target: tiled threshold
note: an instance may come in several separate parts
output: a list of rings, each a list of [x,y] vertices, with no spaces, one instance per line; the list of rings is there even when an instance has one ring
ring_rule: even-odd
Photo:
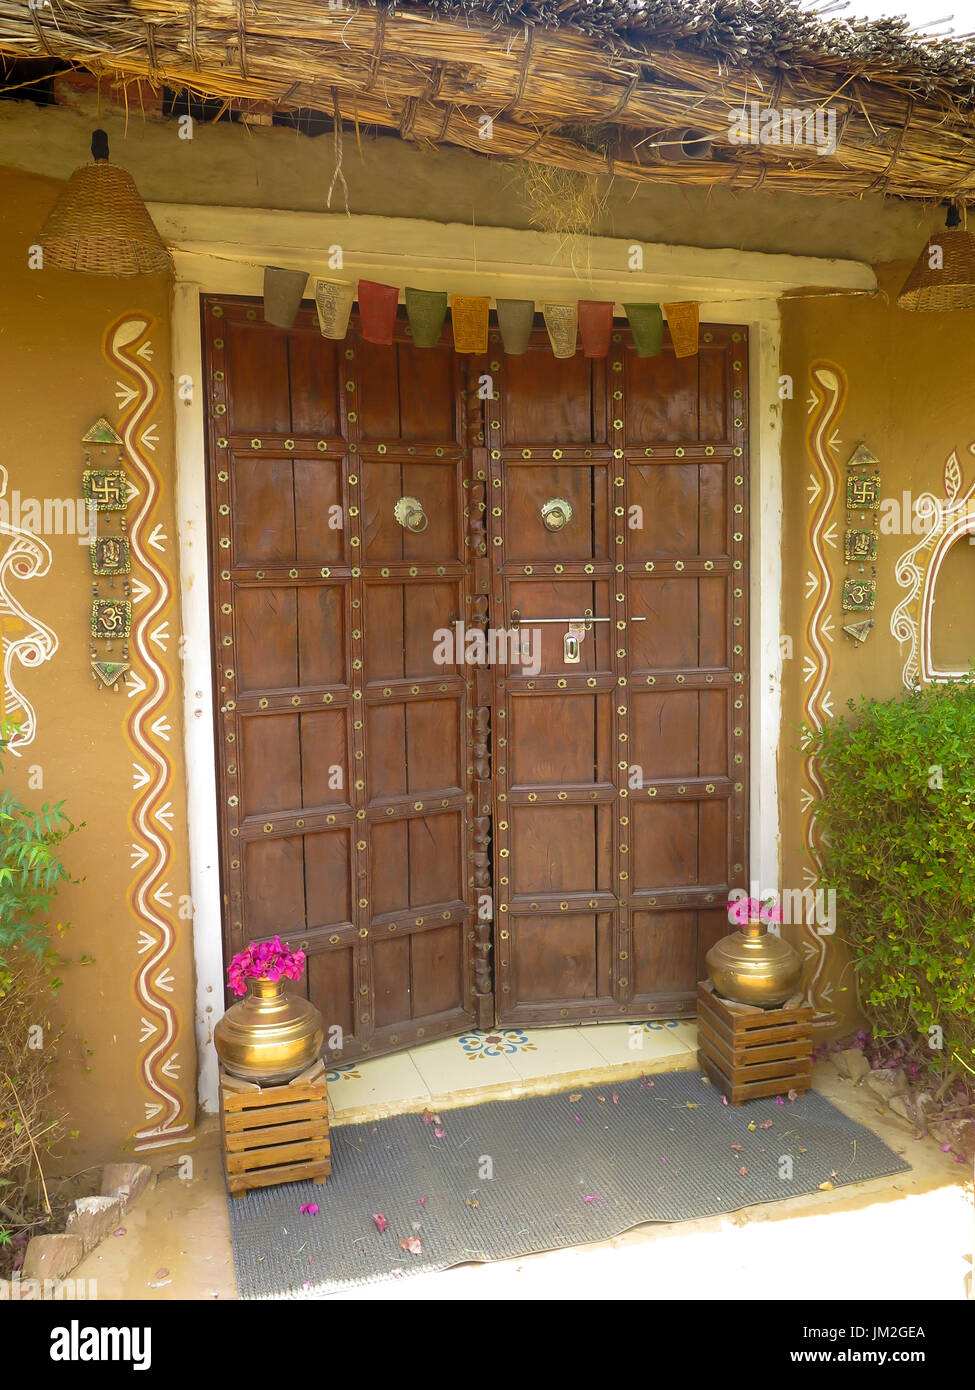
[[[358,1124],[399,1113],[447,1110],[475,1103],[551,1093],[575,1086],[611,1085],[645,1074],[697,1068],[697,1032],[695,1022],[683,1019],[636,1024],[614,1023],[581,1026],[471,1032],[379,1058],[337,1066],[328,1071],[329,1110],[334,1125]]]

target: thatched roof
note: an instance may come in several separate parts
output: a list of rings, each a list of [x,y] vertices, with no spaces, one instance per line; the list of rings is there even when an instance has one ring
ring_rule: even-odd
[[[857,195],[870,191],[927,199],[975,200],[975,41],[918,37],[902,19],[860,23],[811,13],[795,0],[429,0],[423,5],[370,0],[331,9],[326,0],[277,0],[269,7],[250,0],[51,0],[33,9],[23,0],[0,0],[0,55],[56,59],[125,81],[138,78],[233,104],[259,103],[281,111],[320,110],[341,120],[387,128],[419,143],[457,145],[494,157],[529,160],[567,170],[632,179]],[[759,119],[767,108],[819,114],[823,138],[813,143],[810,124],[802,136],[758,144]],[[729,110],[749,110],[753,144],[732,132]],[[688,128],[694,133],[688,149],[705,157],[667,163]],[[827,117],[835,122],[836,150],[825,146]]]

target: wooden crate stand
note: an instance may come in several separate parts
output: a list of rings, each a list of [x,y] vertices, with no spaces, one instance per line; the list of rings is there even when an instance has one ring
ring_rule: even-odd
[[[790,1089],[802,1094],[811,1087],[813,1009],[807,1005],[769,1009],[759,1009],[727,1001],[716,994],[710,980],[698,984],[698,1057],[701,1068],[734,1106],[746,1100],[787,1093]]]
[[[330,1147],[327,1090],[324,1066],[320,1062],[286,1085],[265,1087],[238,1081],[221,1071],[221,1124],[227,1188],[235,1198],[254,1188],[309,1179],[324,1184],[330,1171]]]

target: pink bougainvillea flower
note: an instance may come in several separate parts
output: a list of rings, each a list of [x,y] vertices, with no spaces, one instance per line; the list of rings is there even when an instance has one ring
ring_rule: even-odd
[[[721,1099],[723,1105],[727,1106],[729,1103],[727,1096],[722,1095]]]
[[[762,1129],[766,1129],[772,1127],[774,1121],[768,1118],[767,1120],[760,1122],[758,1127]]]
[[[317,1215],[319,1210],[317,1204],[313,1203],[308,1203],[301,1205],[300,1210],[301,1214]]]
[[[948,1153],[952,1151],[952,1144],[948,1141],[943,1141],[939,1146],[940,1150],[945,1153]]]
[[[743,1177],[748,1175],[748,1170],[746,1166],[741,1166],[738,1171],[739,1175]]]
[[[418,1200],[418,1205],[425,1208],[425,1197],[421,1196]]]
[[[388,1223],[384,1215],[380,1213],[376,1214],[373,1214],[373,1219],[380,1234],[386,1230]]]
[[[783,1106],[785,1103],[784,1099],[780,1096],[776,1096],[775,1101],[776,1105]]]
[[[583,1203],[589,1204],[601,1202],[601,1198],[597,1192],[593,1194],[583,1196]]]
[[[435,1127],[434,1131],[435,1135],[438,1139],[445,1137],[445,1130],[439,1127]]]

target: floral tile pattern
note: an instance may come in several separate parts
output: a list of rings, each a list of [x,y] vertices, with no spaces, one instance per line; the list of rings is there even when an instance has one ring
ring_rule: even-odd
[[[339,1065],[328,1070],[326,1076],[326,1080],[328,1084],[333,1084],[342,1079],[361,1079],[361,1074],[357,1069],[357,1064],[351,1063],[349,1064]]]
[[[472,1032],[460,1036],[458,1041],[470,1060],[475,1060],[486,1057],[494,1057],[528,1051],[536,1051],[536,1046],[523,1030],[496,1030],[498,1031]]]

